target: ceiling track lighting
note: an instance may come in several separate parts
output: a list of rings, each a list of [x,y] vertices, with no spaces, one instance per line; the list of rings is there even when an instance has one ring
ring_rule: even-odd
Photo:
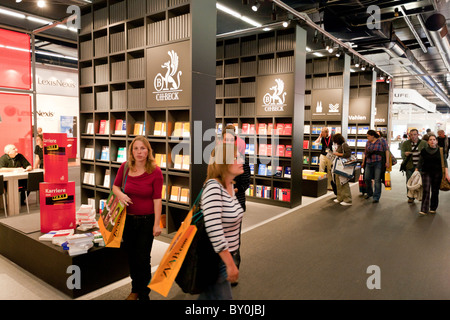
[[[254,4],[251,6],[253,7],[251,7],[254,12],[257,12],[260,7],[260,4],[258,0],[256,0]]]

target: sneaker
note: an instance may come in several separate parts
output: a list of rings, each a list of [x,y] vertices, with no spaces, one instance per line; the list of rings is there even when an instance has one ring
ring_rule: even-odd
[[[426,216],[427,214],[427,213],[420,211],[419,214],[421,216]]]
[[[351,203],[342,201],[340,204],[343,206],[350,206],[353,204]]]
[[[341,201],[337,199],[332,200],[336,203],[341,203]]]
[[[432,214],[436,214],[436,210],[430,210],[429,213]]]
[[[408,198],[408,203],[414,203],[414,200],[416,199],[412,198]]]

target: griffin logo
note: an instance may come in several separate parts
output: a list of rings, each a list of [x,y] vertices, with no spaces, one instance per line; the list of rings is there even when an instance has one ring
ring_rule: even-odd
[[[180,78],[183,72],[178,70],[179,61],[178,54],[173,50],[167,52],[169,54],[170,60],[163,63],[162,68],[167,69],[165,75],[159,73],[155,76],[154,81],[154,87],[156,91],[152,93],[156,94],[156,101],[179,100],[179,93],[183,91],[180,88],[181,82]]]
[[[263,102],[265,111],[284,111],[284,107],[286,106],[285,101],[286,92],[284,92],[284,86],[285,86],[284,82],[280,79],[275,79],[276,85],[272,86],[269,90],[273,91],[273,94],[269,93],[266,93],[263,98]]]

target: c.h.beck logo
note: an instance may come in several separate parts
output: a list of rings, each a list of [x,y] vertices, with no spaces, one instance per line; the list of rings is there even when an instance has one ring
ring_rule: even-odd
[[[157,101],[179,100],[179,93],[183,91],[180,88],[181,83],[180,76],[182,75],[182,71],[178,71],[179,59],[178,54],[173,50],[167,52],[171,60],[165,62],[161,67],[167,70],[164,76],[160,72],[155,76],[154,81],[154,87],[156,91],[153,92],[156,96]]]
[[[273,91],[273,94],[269,93],[266,93],[263,98],[264,110],[267,111],[284,111],[284,107],[286,106],[285,101],[286,92],[284,92],[284,87],[285,85],[283,80],[279,79],[275,79],[276,84],[269,89]]]

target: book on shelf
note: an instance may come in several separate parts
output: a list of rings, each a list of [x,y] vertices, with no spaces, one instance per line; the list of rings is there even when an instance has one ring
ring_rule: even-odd
[[[304,125],[304,134],[310,134],[310,129],[311,129],[310,125]]]
[[[249,186],[245,192],[246,195],[249,196],[254,196],[254,185],[252,184],[250,185]]]
[[[109,134],[108,128],[109,124],[109,120],[100,120],[100,123],[99,130],[98,134]]]
[[[127,160],[127,156],[126,149],[125,147],[118,147],[117,157],[116,161],[119,162],[125,162]]]
[[[221,135],[222,133],[222,123],[217,123],[216,126],[216,133],[217,135]]]
[[[283,166],[277,166],[275,171],[274,173],[274,177],[278,177],[279,178],[283,177]]]
[[[369,129],[369,127],[367,126],[359,126],[358,129],[358,134],[366,134]]]
[[[253,175],[255,171],[254,170],[254,163],[250,163],[249,165],[250,169],[250,174]]]
[[[145,128],[144,123],[140,122],[136,122],[134,125],[133,135],[144,135]]]
[[[258,175],[265,176],[267,175],[267,165],[265,164],[259,164],[258,167]]]
[[[262,156],[266,156],[267,154],[267,144],[264,144],[260,143],[259,146],[258,151],[258,155]]]
[[[288,136],[292,135],[292,123],[285,123],[284,126],[283,135],[290,135]]]
[[[286,145],[285,148],[285,157],[292,157],[292,145]]]
[[[104,180],[103,185],[103,187],[109,188],[110,187],[111,179],[111,173],[110,169],[106,169],[105,172]]]
[[[110,156],[109,150],[109,146],[103,146],[101,152],[100,160],[109,161],[110,157],[109,154]]]
[[[319,163],[319,158],[318,156],[315,156],[311,157],[311,164],[314,165],[318,165]]]
[[[254,155],[255,154],[254,145],[255,144],[246,144],[245,153],[246,154],[250,155]]]
[[[156,153],[155,156],[155,161],[157,165],[161,168],[166,168],[166,155],[164,154]]]
[[[266,174],[267,176],[271,176],[273,175],[272,166],[270,165],[267,166],[267,170]]]
[[[248,130],[250,130],[249,134],[256,134],[256,128],[255,124],[250,124],[250,129]]]
[[[284,173],[283,177],[286,178],[291,178],[291,168],[290,166],[286,166],[284,169]]]
[[[283,135],[284,129],[284,124],[282,123],[277,123],[276,128],[274,133],[277,135]]]
[[[179,155],[175,155],[174,168],[175,169],[182,169],[183,155],[177,154]]]
[[[347,139],[347,142],[348,146],[354,146],[352,147],[356,146],[356,139],[352,139],[354,138],[350,139]]]
[[[95,174],[94,172],[86,171],[85,173],[84,171],[83,182],[84,184],[95,185]]]
[[[284,157],[285,155],[285,145],[277,145],[276,156],[280,157]]]
[[[188,122],[175,122],[174,127],[174,129],[172,135],[174,137],[189,137],[190,135],[190,123]]]
[[[180,200],[181,191],[181,187],[177,186],[172,186],[171,189],[170,193],[170,197],[169,199],[170,201],[174,201],[179,202]]]
[[[123,125],[125,121],[126,120],[120,119],[116,119],[115,129],[114,134],[119,135],[126,135],[126,131],[123,129]]]
[[[365,147],[367,143],[368,140],[366,139],[357,139],[356,146],[359,147]]]
[[[166,123],[164,122],[155,122],[155,125],[153,135],[158,136],[166,136]]]
[[[162,200],[166,200],[166,186],[164,183],[162,186],[161,196]]]
[[[274,199],[277,200],[289,202],[290,200],[290,193],[291,193],[290,189],[285,188],[281,188],[275,187],[274,190]]]
[[[89,134],[94,134],[94,123],[91,121],[87,121],[86,124],[86,132],[84,133]]]
[[[89,160],[94,160],[94,150],[93,146],[86,146],[85,148],[84,155],[84,159]]]
[[[363,159],[363,152],[356,152],[356,158],[359,159]]]
[[[259,123],[258,126],[258,134],[261,135],[267,135],[267,124],[265,123]]]
[[[187,188],[181,188],[180,195],[180,200],[178,201],[185,203],[189,203],[189,189]]]
[[[272,144],[267,144],[266,147],[266,156],[272,156]]]
[[[322,145],[321,143],[317,143],[313,142],[311,146],[311,149],[314,150],[320,150],[322,149]]]
[[[190,155],[183,155],[182,168],[184,170],[190,170]]]
[[[268,123],[267,126],[267,135],[272,135],[274,131],[273,128],[273,123]]]
[[[303,164],[309,164],[309,157],[307,156],[303,156]]]
[[[250,124],[248,123],[242,123],[242,127],[241,132],[243,134],[250,134]]]
[[[303,149],[305,150],[309,149],[309,140],[303,140]]]
[[[190,122],[183,122],[183,129],[182,136],[185,137],[190,137]]]
[[[271,198],[271,187],[269,186],[257,185],[256,188],[256,197],[264,198],[269,199]]]

